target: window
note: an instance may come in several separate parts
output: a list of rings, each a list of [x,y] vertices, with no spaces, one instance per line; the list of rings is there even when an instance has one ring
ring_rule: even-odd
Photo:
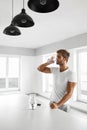
[[[20,68],[19,70],[20,66],[20,58],[19,57],[9,56],[0,56],[0,91],[6,91],[15,90],[19,90],[19,86],[20,76]]]
[[[43,92],[48,92],[49,94],[52,90],[53,86],[53,75],[51,74],[43,74]],[[49,53],[51,54],[47,54],[43,56],[43,62],[44,64],[47,60],[48,59],[52,57],[53,55],[55,61],[56,53]],[[55,63],[51,65],[49,65],[49,67],[54,66],[59,66],[57,65]]]
[[[78,95],[77,93],[78,97],[78,100],[85,102],[87,102],[87,50],[86,50],[82,49],[84,50],[79,50],[77,54],[78,64],[77,62],[78,74]]]

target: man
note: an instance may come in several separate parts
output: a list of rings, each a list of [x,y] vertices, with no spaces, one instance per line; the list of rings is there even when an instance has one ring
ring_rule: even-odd
[[[67,65],[67,64],[70,54],[67,50],[63,49],[61,49],[57,51],[56,60],[56,64],[60,65],[58,66],[60,67],[49,67],[47,66],[54,63],[54,60],[52,56],[46,63],[40,65],[37,69],[42,72],[47,73],[53,73],[54,84],[50,100],[50,107],[53,109],[58,108],[63,110],[67,112],[68,110],[69,112],[69,106],[65,105],[65,104],[71,97],[73,93],[73,91],[76,85],[76,77],[75,73],[72,72]]]

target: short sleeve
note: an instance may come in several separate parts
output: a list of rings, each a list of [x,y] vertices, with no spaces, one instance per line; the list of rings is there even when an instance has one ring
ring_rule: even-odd
[[[70,72],[69,77],[69,82],[77,82],[77,74],[74,72]]]
[[[54,67],[50,67],[51,73],[53,73],[54,74],[57,70],[59,68]]]

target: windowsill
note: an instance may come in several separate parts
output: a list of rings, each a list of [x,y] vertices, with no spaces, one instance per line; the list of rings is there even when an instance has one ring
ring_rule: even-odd
[[[0,95],[4,95],[15,94],[20,94],[22,92],[19,90],[16,90],[12,91],[0,91]]]
[[[50,99],[50,94],[52,93],[45,92],[41,93],[37,93],[44,98],[48,99],[49,101]]]
[[[69,105],[73,108],[83,112],[87,113],[87,104],[79,101],[75,101],[73,102]]]

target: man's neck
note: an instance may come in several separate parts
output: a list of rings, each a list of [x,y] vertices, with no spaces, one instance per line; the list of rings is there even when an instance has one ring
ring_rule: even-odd
[[[60,72],[62,72],[68,69],[69,67],[66,65],[60,65]]]

